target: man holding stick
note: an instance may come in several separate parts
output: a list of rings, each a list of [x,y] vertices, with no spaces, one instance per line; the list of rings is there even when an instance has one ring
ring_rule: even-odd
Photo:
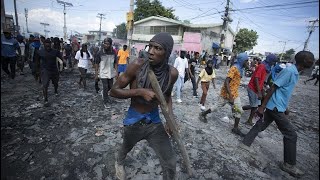
[[[116,170],[116,174],[119,179],[125,179],[124,161],[128,152],[130,152],[136,143],[143,139],[147,140],[149,144],[154,150],[159,158],[162,167],[164,180],[170,180],[175,179],[176,173],[176,158],[170,142],[168,134],[166,132],[170,131],[168,127],[164,128],[159,115],[159,101],[156,92],[152,90],[152,86],[148,74],[149,70],[153,71],[158,81],[168,106],[168,111],[172,118],[173,117],[171,93],[178,76],[178,71],[173,67],[168,65],[168,60],[173,47],[173,39],[171,35],[167,33],[159,33],[152,38],[149,43],[148,55],[147,59],[139,58],[128,65],[126,70],[117,80],[110,91],[110,95],[117,98],[131,98],[131,103],[126,117],[123,121],[124,127],[123,142],[118,152],[115,165]],[[129,83],[130,85],[130,89],[124,89]]]

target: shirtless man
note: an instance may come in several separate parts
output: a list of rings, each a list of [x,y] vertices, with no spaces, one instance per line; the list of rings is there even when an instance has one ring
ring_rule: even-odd
[[[176,172],[176,160],[175,155],[170,143],[169,138],[167,133],[170,129],[164,127],[159,116],[159,102],[156,97],[156,95],[151,86],[150,81],[147,75],[149,69],[153,69],[168,104],[169,109],[169,113],[173,114],[172,105],[171,92],[178,76],[178,71],[167,63],[173,47],[173,39],[171,35],[167,33],[159,33],[152,38],[149,43],[148,55],[145,59],[140,58],[129,64],[125,72],[117,79],[110,92],[111,96],[122,99],[131,98],[131,103],[126,117],[123,121],[124,127],[123,142],[118,152],[115,164],[116,174],[119,179],[125,179],[124,161],[128,152],[130,152],[136,143],[143,139],[147,140],[149,144],[154,150],[159,158],[162,167],[164,180],[171,180],[175,178]],[[130,85],[130,89],[124,89],[129,83]]]

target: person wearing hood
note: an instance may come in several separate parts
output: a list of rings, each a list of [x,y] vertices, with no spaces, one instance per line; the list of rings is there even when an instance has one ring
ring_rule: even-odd
[[[141,140],[147,140],[151,148],[153,148],[159,158],[163,173],[162,175],[164,180],[173,180],[176,176],[176,158],[170,142],[168,134],[166,132],[170,131],[167,127],[166,130],[161,122],[159,111],[159,100],[157,100],[156,94],[153,90],[148,75],[148,71],[150,68],[154,72],[167,102],[170,114],[173,115],[171,94],[174,84],[178,77],[178,70],[168,64],[169,57],[173,47],[174,42],[172,36],[168,33],[161,32],[157,34],[150,40],[147,55],[143,58],[139,58],[130,63],[124,73],[120,75],[110,91],[110,95],[114,97],[124,99],[131,98],[131,102],[126,116],[123,122],[124,126],[123,133],[123,142],[117,154],[115,166],[117,177],[122,180],[126,178],[125,176],[124,161],[128,152]],[[125,88],[130,84],[130,89]]]
[[[4,29],[3,34],[4,32],[4,36],[1,36],[1,65],[3,70],[10,78],[14,79],[15,77],[16,66],[17,56],[16,51],[18,51],[18,55],[21,56],[21,52],[18,41],[12,37],[10,30],[6,29]],[[10,63],[10,70],[9,72],[8,66]]]
[[[203,92],[201,98],[200,102],[201,108],[201,110],[205,110],[205,104],[204,106],[206,99],[210,83],[211,80],[214,88],[215,90],[216,88],[214,81],[215,77],[216,77],[215,74],[213,67],[213,62],[214,61],[210,60],[206,62],[206,68],[204,69],[200,72],[198,80],[197,79],[196,89],[198,89],[198,85],[201,80],[201,87]]]
[[[293,119],[287,119],[286,115],[288,114],[288,105],[294,89],[299,79],[299,72],[312,67],[314,60],[314,56],[311,52],[307,51],[299,51],[295,56],[295,64],[287,67],[280,71],[278,75],[276,76],[272,86],[266,95],[261,105],[257,110],[256,115],[260,118],[245,136],[241,144],[240,142],[239,147],[247,151],[252,151],[250,147],[254,140],[258,134],[266,129],[272,122],[276,123],[277,127],[283,135],[283,150],[284,162],[280,164],[280,168],[284,171],[295,177],[300,177],[304,174],[301,170],[297,168],[296,164],[297,148],[297,134],[295,128],[292,123]]]
[[[249,99],[249,105],[243,106],[242,108],[243,110],[247,110],[251,109],[250,115],[247,121],[246,120],[246,124],[250,125],[254,125],[252,121],[255,113],[259,105],[261,105],[261,100],[263,99],[264,93],[264,88],[263,90],[265,79],[266,81],[267,74],[271,73],[271,67],[274,66],[278,59],[276,55],[272,54],[269,54],[264,61],[255,68],[255,70],[252,75],[248,85],[247,88],[248,95]]]
[[[223,85],[221,89],[221,91],[219,99],[216,105],[211,109],[209,109],[200,113],[200,117],[199,117],[201,121],[205,122],[207,121],[206,116],[207,114],[213,112],[211,111],[216,111],[224,106],[228,103],[232,108],[233,118],[234,116],[235,121],[234,126],[232,130],[232,133],[242,136],[244,136],[244,135],[240,130],[238,126],[239,126],[240,119],[241,115],[243,112],[239,95],[238,89],[240,85],[241,78],[243,75],[243,69],[248,67],[248,55],[245,53],[241,53],[237,56],[235,64],[230,68],[227,74],[227,76]]]
[[[101,50],[97,53],[96,58],[94,61],[95,71],[95,82],[96,92],[98,88],[99,90],[98,83],[99,78],[98,76],[98,72],[104,89],[101,92],[103,100],[104,107],[106,108],[110,108],[112,104],[112,102],[109,97],[108,94],[113,85],[113,80],[117,75],[117,55],[115,50],[113,49],[112,44],[112,39],[110,38],[106,38],[103,40],[103,44]]]

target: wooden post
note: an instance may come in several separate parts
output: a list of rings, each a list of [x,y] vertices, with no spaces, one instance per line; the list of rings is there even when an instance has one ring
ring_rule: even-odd
[[[169,109],[166,101],[159,84],[157,79],[153,71],[149,69],[148,72],[148,78],[150,79],[151,85],[157,97],[160,102],[160,106],[163,114],[167,122],[169,127],[172,131],[173,133],[173,137],[177,143],[180,150],[181,151],[185,166],[186,166],[187,170],[189,176],[192,176],[193,173],[192,172],[189,157],[186,151],[183,141],[182,141],[178,132],[177,123],[169,112]]]

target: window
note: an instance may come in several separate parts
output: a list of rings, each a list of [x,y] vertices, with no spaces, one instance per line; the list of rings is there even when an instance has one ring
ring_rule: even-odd
[[[172,35],[178,35],[179,33],[179,27],[177,26],[166,26],[166,32],[167,32]]]

